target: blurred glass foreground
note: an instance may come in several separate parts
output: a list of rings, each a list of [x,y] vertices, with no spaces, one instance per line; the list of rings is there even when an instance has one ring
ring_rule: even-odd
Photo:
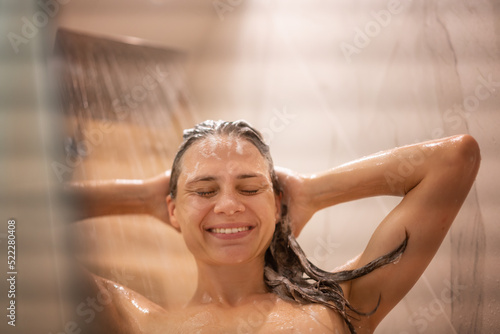
[[[54,101],[49,99],[52,81],[47,70],[47,56],[50,48],[46,38],[53,23],[47,16],[36,14],[38,10],[34,1],[0,1],[0,214],[0,306],[1,312],[0,333],[49,333],[60,328],[67,311],[72,305],[72,289],[64,283],[67,282],[61,240],[57,227],[64,216],[54,190],[53,178],[49,173],[48,166],[59,141],[59,118],[54,108]]]

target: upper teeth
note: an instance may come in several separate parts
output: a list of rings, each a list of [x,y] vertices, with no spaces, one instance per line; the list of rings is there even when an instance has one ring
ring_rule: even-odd
[[[211,232],[216,233],[228,234],[240,232],[245,231],[250,229],[250,227],[248,225],[247,227],[229,228],[216,228],[210,229]]]

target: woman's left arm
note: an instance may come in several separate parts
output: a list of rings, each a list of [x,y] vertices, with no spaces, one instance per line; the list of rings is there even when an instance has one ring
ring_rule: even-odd
[[[283,183],[295,234],[297,235],[314,212],[326,207],[344,202],[371,196],[386,195],[395,195],[404,196],[403,200],[378,226],[364,251],[350,264],[349,269],[358,268],[398,247],[408,233],[409,239],[405,252],[397,264],[381,268],[350,283],[347,296],[352,305],[360,311],[368,312],[374,309],[380,297],[380,305],[376,313],[369,318],[369,325],[373,330],[382,319],[403,297],[418,279],[434,256],[472,186],[480,164],[480,154],[477,142],[470,135],[462,135],[406,146],[375,154],[341,166],[320,174],[306,177],[295,174],[278,171],[279,176]]]

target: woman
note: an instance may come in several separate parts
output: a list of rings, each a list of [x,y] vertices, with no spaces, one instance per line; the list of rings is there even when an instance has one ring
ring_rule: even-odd
[[[435,254],[467,195],[478,171],[480,161],[479,146],[471,136],[463,135],[398,148],[366,157],[319,174],[304,176],[282,169],[275,170],[268,149],[259,133],[244,122],[206,121],[185,132],[183,142],[175,158],[171,172],[143,182],[114,181],[88,184],[73,184],[71,189],[80,196],[85,206],[82,217],[110,214],[147,213],[162,219],[181,232],[188,247],[195,257],[198,269],[198,287],[191,301],[182,309],[166,310],[134,292],[105,279],[93,276],[91,283],[96,291],[111,294],[111,302],[105,305],[103,326],[107,332],[184,333],[307,333],[372,333],[380,322],[414,285]],[[377,195],[398,195],[404,198],[378,226],[363,252],[333,273],[324,272],[308,262],[294,239],[317,210],[348,201]],[[263,317],[261,321],[248,321],[247,317],[257,310]]]

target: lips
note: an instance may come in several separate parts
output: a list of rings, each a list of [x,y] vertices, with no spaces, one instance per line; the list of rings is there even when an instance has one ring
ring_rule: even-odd
[[[240,224],[222,224],[211,227],[205,229],[211,235],[220,239],[231,239],[240,238],[250,234],[255,227],[251,225],[247,224],[243,224],[239,223]]]
[[[232,234],[240,232],[243,232],[251,229],[251,227],[249,226],[244,226],[246,227],[230,228],[214,228],[208,229],[209,232],[214,233],[228,234]]]

